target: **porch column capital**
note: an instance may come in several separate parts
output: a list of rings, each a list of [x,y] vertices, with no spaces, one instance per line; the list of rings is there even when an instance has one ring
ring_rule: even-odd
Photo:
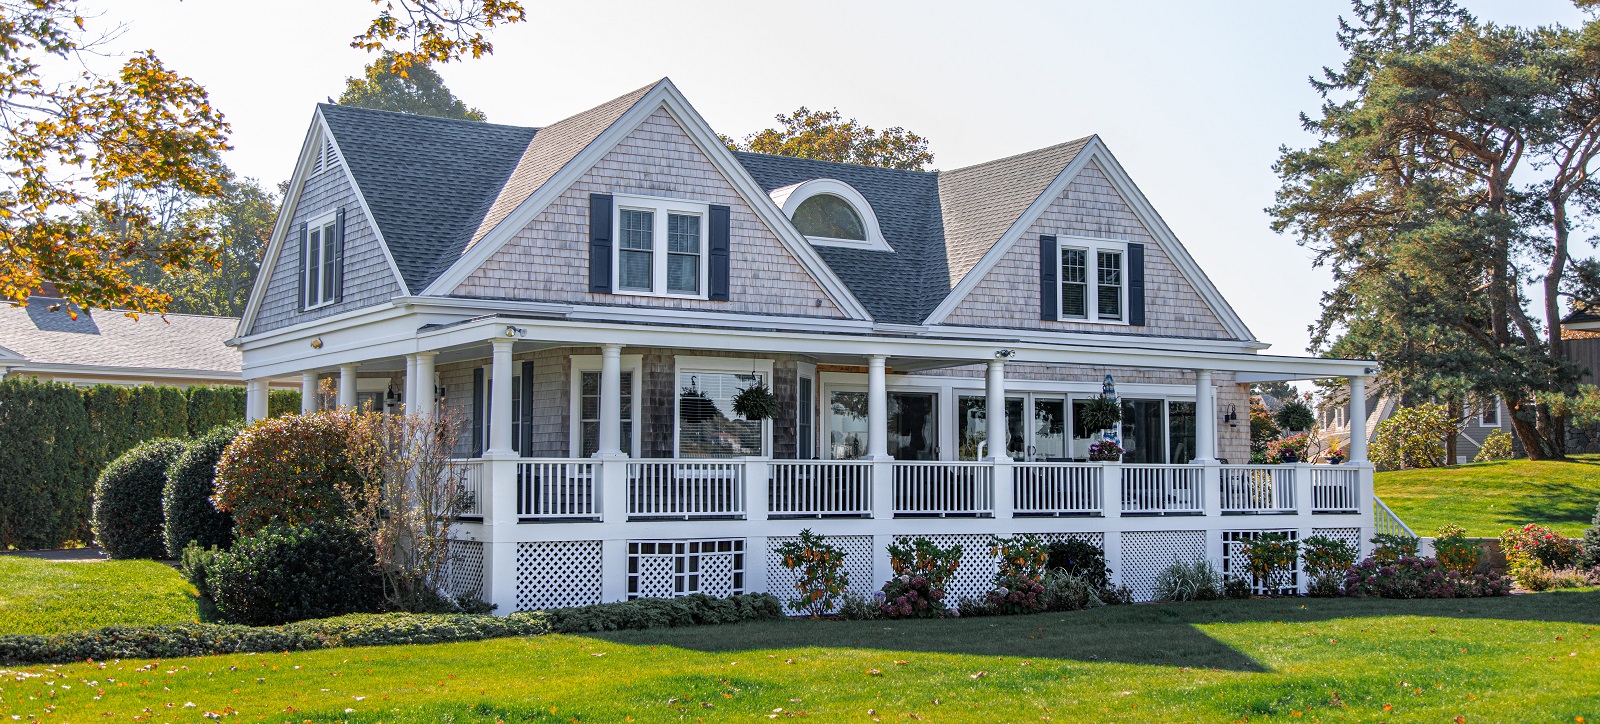
[[[342,364],[340,368],[340,378],[338,388],[338,406],[343,409],[354,410],[357,404],[357,372],[359,365],[355,364]]]
[[[318,392],[318,373],[314,370],[302,371],[301,378],[301,414],[308,414],[315,413],[319,407]]]
[[[621,354],[622,344],[610,343],[601,346],[601,377],[599,430],[597,450],[593,457],[602,458],[622,458],[628,456],[628,451],[621,450]]]
[[[876,354],[868,356],[868,440],[866,460],[891,460],[887,448],[887,432],[888,419],[886,377],[886,355]]]
[[[1350,376],[1348,380],[1350,397],[1349,402],[1349,462],[1353,464],[1363,464],[1367,462],[1367,412],[1365,382],[1365,376]]]
[[[1008,426],[1006,417],[1005,400],[1006,395],[1004,374],[1005,360],[1001,358],[988,360],[986,382],[986,407],[985,411],[987,426],[986,434],[987,448],[984,460],[994,462],[1010,462],[1009,451]]]
[[[511,435],[513,383],[512,358],[514,340],[507,338],[495,338],[492,343],[492,354],[489,446],[484,457],[511,457],[516,455]]]
[[[1212,381],[1212,371],[1205,369],[1195,370],[1195,394],[1196,434],[1195,457],[1192,462],[1198,464],[1216,464],[1216,433],[1217,417],[1214,400],[1215,392]]]

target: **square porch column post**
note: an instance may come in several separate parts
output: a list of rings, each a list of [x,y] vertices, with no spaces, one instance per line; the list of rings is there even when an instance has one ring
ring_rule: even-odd
[[[434,387],[435,373],[435,360],[436,352],[430,351],[416,353],[416,364],[417,380],[415,390],[417,395],[416,406],[412,409],[415,414],[422,416],[432,416],[435,411],[435,391]]]
[[[304,371],[301,375],[301,414],[308,414],[315,413],[318,408],[318,375],[316,371]]]
[[[1012,459],[1009,455],[1008,432],[1005,404],[1006,395],[1004,370],[1006,358],[1010,356],[1009,351],[996,352],[997,358],[988,361],[986,384],[987,455],[983,461],[990,463],[993,514],[995,518],[1013,518],[1014,499],[1012,481]]]
[[[338,407],[346,410],[355,410],[357,403],[357,371],[359,364],[345,364],[340,366],[340,376],[338,388]]]

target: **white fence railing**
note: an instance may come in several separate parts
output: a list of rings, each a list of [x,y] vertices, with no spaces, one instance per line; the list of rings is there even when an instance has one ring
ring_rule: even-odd
[[[769,468],[768,491],[768,513],[773,516],[788,517],[853,516],[870,517],[872,513],[872,464],[864,461],[772,461]]]
[[[1091,464],[1018,462],[1013,469],[1013,509],[1016,516],[1033,516],[1093,515],[1103,512],[1102,495],[1104,466]]]
[[[899,461],[893,463],[894,514],[906,516],[989,515],[993,513],[993,501],[992,466],[981,462]]]
[[[1122,465],[1121,476],[1121,509],[1124,514],[1163,514],[1178,513],[1191,514],[1204,512],[1204,468],[1197,466],[1145,465]]]
[[[1381,535],[1401,535],[1416,538],[1416,534],[1380,499],[1374,497],[1374,525],[1375,533]]]
[[[1353,513],[1359,511],[1360,469],[1337,466],[1315,466],[1310,468],[1312,501],[1312,512],[1317,513]]]
[[[628,463],[628,515],[633,518],[690,518],[695,517],[728,518],[742,517],[745,512],[745,498],[744,461],[662,460],[632,461]]]
[[[1286,466],[1225,465],[1220,467],[1220,495],[1221,511],[1225,513],[1294,513],[1296,509],[1294,482],[1294,468]]]
[[[554,519],[593,519],[598,517],[599,511],[595,472],[596,464],[591,460],[538,460],[519,462],[517,466],[517,512],[519,518]]]
[[[465,499],[465,503],[459,515],[463,517],[480,517],[484,515],[488,485],[489,470],[487,461],[479,459],[463,459],[450,462],[451,473],[459,479]]]

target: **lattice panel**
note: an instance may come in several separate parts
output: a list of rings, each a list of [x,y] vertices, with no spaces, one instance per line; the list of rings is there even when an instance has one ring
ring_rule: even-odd
[[[1349,527],[1347,528],[1315,528],[1312,532],[1314,536],[1323,536],[1328,538],[1345,542],[1355,546],[1358,553],[1366,549],[1362,544],[1360,528]]]
[[[882,587],[884,581],[875,581],[873,569],[873,536],[827,536],[826,542],[845,551],[844,567],[849,579],[848,590],[858,595],[869,598]],[[786,603],[799,595],[794,585],[798,579],[797,572],[784,567],[781,558],[775,551],[781,545],[799,540],[795,535],[768,538],[767,568],[768,576],[767,591]]]
[[[920,536],[941,547],[961,545],[963,549],[961,562],[952,578],[946,585],[946,603],[953,607],[963,599],[983,600],[994,586],[994,579],[998,571],[997,561],[989,553],[990,535],[974,534],[935,534],[919,536],[896,535],[896,541],[905,541]]]
[[[672,597],[699,593],[719,597],[744,592],[745,539],[714,539],[708,540],[628,541],[628,595],[630,599],[645,597]]]
[[[600,602],[602,593],[602,546],[600,541],[560,541],[556,542],[525,542],[517,544],[516,571],[517,610],[526,611],[596,604]]]
[[[1071,533],[1056,532],[1052,533],[1040,533],[1030,534],[1048,544],[1058,541],[1074,539],[1082,540],[1104,550],[1104,534],[1099,532],[1087,532]]]
[[[451,540],[448,544],[448,566],[444,577],[449,593],[456,598],[475,598],[481,600],[486,598],[483,588],[484,578],[484,554],[483,543],[478,541]]]
[[[1160,573],[1176,561],[1190,562],[1205,558],[1205,531],[1149,531],[1122,533],[1120,566],[1113,566],[1120,569],[1122,585],[1128,588],[1136,601],[1146,601],[1154,599],[1156,580]]]
[[[1225,577],[1250,578],[1248,557],[1242,542],[1256,539],[1263,534],[1272,533],[1284,534],[1292,540],[1298,539],[1298,530],[1263,530],[1261,531],[1228,531],[1222,533],[1223,547],[1223,565],[1222,572]],[[1297,557],[1295,566],[1288,577],[1285,586],[1269,589],[1265,581],[1251,579],[1252,591],[1258,595],[1291,595],[1297,592],[1301,577],[1300,564]]]

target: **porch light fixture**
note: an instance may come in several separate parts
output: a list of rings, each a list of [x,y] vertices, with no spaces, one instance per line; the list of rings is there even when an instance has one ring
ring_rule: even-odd
[[[323,346],[323,342],[321,338],[317,337],[310,341],[310,346],[314,349],[321,349]]]
[[[523,329],[513,326],[507,326],[504,331],[504,335],[509,338],[523,337],[525,333]]]
[[[998,359],[1009,359],[1015,356],[1016,354],[1015,350],[1009,349],[1001,349],[996,351],[994,356]]]
[[[1237,422],[1238,418],[1235,405],[1230,404],[1227,413],[1224,414],[1223,421],[1229,424],[1230,427],[1237,427]]]

